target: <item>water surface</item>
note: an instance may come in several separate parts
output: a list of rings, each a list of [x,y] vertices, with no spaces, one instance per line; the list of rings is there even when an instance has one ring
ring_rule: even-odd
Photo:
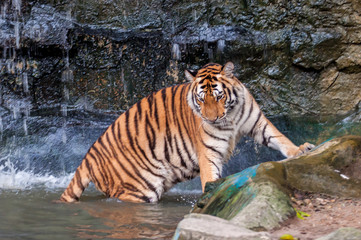
[[[171,238],[178,223],[190,210],[199,195],[197,194],[171,192],[166,194],[160,202],[155,204],[139,204],[123,202],[113,199],[105,199],[93,188],[85,193],[80,202],[73,204],[55,203],[54,200],[58,199],[63,189],[47,190],[43,188],[33,188],[28,190],[0,190],[0,239],[113,239],[169,239]]]

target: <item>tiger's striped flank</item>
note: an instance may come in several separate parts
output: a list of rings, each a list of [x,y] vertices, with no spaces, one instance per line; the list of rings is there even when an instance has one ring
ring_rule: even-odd
[[[195,77],[186,70],[185,75],[190,82],[162,89],[144,98],[124,113],[112,124],[106,130],[90,148],[82,161],[69,185],[60,198],[64,202],[71,202],[78,201],[82,193],[91,180],[98,189],[108,197],[117,198],[124,201],[141,202],[155,202],[159,200],[164,192],[171,188],[174,184],[196,177],[200,174],[203,190],[206,182],[216,180],[221,177],[223,164],[228,160],[238,140],[245,135],[251,136],[259,143],[280,151],[286,157],[296,156],[312,148],[312,144],[306,143],[298,147],[276,129],[272,123],[264,116],[255,100],[245,87],[233,74],[234,65],[229,62],[223,66],[218,64],[208,64],[199,70]]]

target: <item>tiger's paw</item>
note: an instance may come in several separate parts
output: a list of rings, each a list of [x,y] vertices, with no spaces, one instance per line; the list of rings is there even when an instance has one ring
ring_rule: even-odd
[[[315,147],[314,145],[307,142],[297,147],[291,148],[293,149],[289,151],[286,156],[288,157],[286,158],[291,158],[299,156],[309,151]]]
[[[297,154],[297,156],[302,155],[302,154],[311,150],[316,146],[312,144],[311,144],[307,142],[299,146],[299,150]]]

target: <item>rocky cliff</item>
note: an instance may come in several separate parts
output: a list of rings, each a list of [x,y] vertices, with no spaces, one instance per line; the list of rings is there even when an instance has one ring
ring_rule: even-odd
[[[209,62],[223,63],[230,61],[235,62],[237,77],[250,88],[267,115],[306,115],[325,116],[346,115],[359,111],[361,100],[361,2],[354,0],[314,0],[302,1],[296,0],[224,1],[212,0],[174,1],[152,0],[137,1],[53,0],[6,0],[1,2],[0,29],[0,57],[1,105],[12,112],[51,107],[97,109],[115,111],[125,109],[150,92],[160,88],[184,81],[184,69],[196,69]]]

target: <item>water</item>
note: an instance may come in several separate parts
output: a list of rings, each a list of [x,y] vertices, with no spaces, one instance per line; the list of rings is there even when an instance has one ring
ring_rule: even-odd
[[[68,110],[66,116],[62,116],[60,109],[47,109],[28,116],[24,114],[15,119],[10,116],[4,115],[3,137],[0,146],[0,239],[136,239],[170,239],[178,222],[188,213],[200,194],[199,190],[195,189],[191,190],[184,188],[173,189],[158,204],[135,204],[122,202],[112,199],[107,199],[91,185],[85,192],[80,203],[74,204],[55,203],[70,181],[76,168],[89,147],[114,119],[117,115],[90,114],[82,111],[78,112],[73,109]],[[27,126],[27,134],[18,128],[26,120]]]
[[[0,115],[0,132],[1,136],[3,132],[3,127],[2,118]]]
[[[225,48],[226,44],[225,40],[221,39],[217,41],[217,52],[219,53],[223,53]]]
[[[175,43],[173,43],[172,48],[172,58],[175,60],[180,60],[181,58],[181,53],[179,44]]]
[[[54,203],[53,200],[58,198],[62,189],[57,189],[48,190],[41,188],[33,188],[29,190],[0,190],[0,209],[1,221],[0,228],[0,239],[119,239],[170,239],[172,236],[177,224],[190,209],[195,200],[194,196],[187,196],[187,199],[183,199],[176,194],[169,194],[160,202],[156,204],[139,204],[127,203],[101,197],[95,190],[87,191],[81,202],[74,204],[64,204]]]
[[[22,76],[22,80],[23,88],[24,93],[28,94],[29,93],[29,89],[28,76],[26,72],[24,72]]]
[[[114,199],[107,199],[92,185],[85,191],[80,203],[74,204],[55,203],[69,183],[77,167],[90,146],[117,116],[108,114],[92,113],[71,109],[46,109],[28,114],[18,110],[16,119],[0,107],[0,113],[2,126],[0,152],[0,239],[51,239],[92,239],[96,238],[107,239],[168,239],[172,236],[177,224],[190,210],[201,193],[199,180],[195,180],[192,184],[180,185],[168,192],[158,204],[136,204],[121,202]]]
[[[15,39],[16,45],[15,43],[17,50],[20,46],[20,32],[19,27],[20,29],[20,24],[21,23],[17,22],[16,21],[14,30],[15,32]]]

